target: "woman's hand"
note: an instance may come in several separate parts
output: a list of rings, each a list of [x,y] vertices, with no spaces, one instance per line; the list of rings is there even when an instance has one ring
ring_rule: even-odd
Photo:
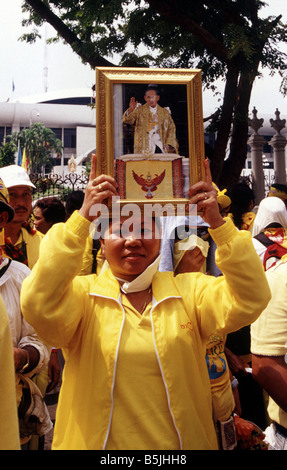
[[[204,221],[208,223],[211,229],[215,229],[224,224],[224,221],[220,213],[219,208],[217,201],[217,192],[212,183],[212,179],[208,160],[207,158],[204,163],[206,176],[206,181],[201,181],[195,184],[189,189],[188,194],[190,200],[190,204],[197,204],[197,210],[200,214],[204,220]]]
[[[111,176],[103,174],[99,176],[96,175],[96,155],[92,154],[92,160],[91,171],[88,184],[86,188],[84,200],[83,204],[79,212],[82,216],[91,221],[93,221],[96,217],[96,215],[91,215],[91,210],[92,206],[96,205],[107,204],[109,199],[112,199],[113,196],[118,196],[117,189],[117,183],[115,179]]]

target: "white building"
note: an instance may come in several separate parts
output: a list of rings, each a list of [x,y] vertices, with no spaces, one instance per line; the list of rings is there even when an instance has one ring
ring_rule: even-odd
[[[68,173],[68,161],[73,154],[77,165],[77,173],[82,171],[81,163],[96,150],[96,110],[90,105],[94,103],[93,92],[91,88],[80,89],[45,93],[14,101],[0,102],[0,145],[6,136],[27,127],[36,122],[40,122],[47,127],[52,129],[63,145],[63,153],[61,159],[54,159],[54,172],[60,174]],[[275,118],[275,114],[260,115],[260,109],[257,116],[264,119],[263,125],[257,132],[264,137],[266,143],[262,149],[263,167],[269,175],[273,173],[273,149],[268,143],[277,131],[270,126],[270,119]],[[250,148],[248,148],[246,164],[243,174],[251,174],[251,163]],[[215,136],[206,133],[204,142],[213,148]],[[287,131],[285,127],[281,132],[285,137]],[[251,134],[253,130],[249,129]]]
[[[92,89],[77,89],[77,90],[46,93],[36,96],[30,96],[25,99],[0,103],[0,145],[6,136],[38,122],[53,130],[57,138],[61,140],[63,145],[63,151],[61,159],[55,159],[53,164],[57,167],[53,170],[57,173],[62,174],[67,171],[67,164],[69,159],[73,155],[77,163],[81,169],[81,164],[85,158],[95,151],[96,145],[96,110],[91,106],[93,103],[93,94]]]

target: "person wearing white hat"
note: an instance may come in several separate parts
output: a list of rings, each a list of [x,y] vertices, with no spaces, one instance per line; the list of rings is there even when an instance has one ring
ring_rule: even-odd
[[[35,230],[29,225],[28,220],[32,211],[32,189],[35,189],[35,185],[32,183],[26,170],[18,165],[10,165],[0,169],[0,175],[9,193],[10,203],[14,210],[14,218],[9,222],[5,228],[5,239],[2,248],[8,258],[14,259],[25,264],[31,269],[38,259],[40,243],[43,235]]]
[[[1,245],[3,256],[19,262],[27,266],[31,269],[38,259],[41,241],[44,235],[40,232],[34,229],[28,221],[32,211],[32,191],[36,187],[31,181],[27,172],[24,168],[17,165],[10,165],[5,167],[0,168],[0,176],[8,190],[10,203],[14,210],[14,217],[5,227],[3,244]],[[48,383],[48,369],[43,368],[36,376],[35,381],[44,397],[46,389]],[[34,438],[32,446],[39,446]]]
[[[1,177],[4,182],[7,189],[14,186],[28,186],[35,189],[35,186],[31,181],[27,172],[24,168],[17,165],[8,165],[8,166],[0,168],[0,171]]]
[[[20,293],[23,280],[31,273],[30,269],[22,263],[7,258],[0,253],[0,309],[4,311],[7,317],[9,330],[0,329],[0,344],[4,341],[8,341],[13,348],[11,353],[6,351],[4,365],[2,359],[3,351],[0,358],[1,372],[0,387],[1,391],[0,414],[0,450],[17,449],[30,439],[31,430],[23,427],[23,423],[28,421],[29,415],[25,414],[25,418],[18,422],[18,415],[21,420],[20,404],[27,403],[24,399],[23,389],[26,382],[31,383],[29,379],[39,373],[48,362],[50,350],[37,336],[33,328],[23,318],[20,306]],[[14,217],[14,210],[9,203],[9,192],[1,178],[0,180],[0,214],[1,244],[4,244],[3,229],[7,223],[11,223]],[[51,422],[44,404],[40,407],[38,401],[38,410],[41,410],[41,418],[45,416],[45,428],[51,429]],[[9,390],[9,397],[5,395],[5,390]],[[1,323],[5,324],[1,317]],[[9,365],[10,371],[6,370]]]

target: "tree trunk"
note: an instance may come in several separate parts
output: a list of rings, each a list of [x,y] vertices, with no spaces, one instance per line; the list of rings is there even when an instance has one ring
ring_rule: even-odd
[[[238,182],[241,172],[244,167],[247,156],[247,148],[248,130],[249,126],[248,121],[248,113],[251,94],[254,81],[254,78],[251,78],[250,74],[242,75],[238,87],[237,98],[234,113],[234,120],[231,140],[229,157],[224,162],[221,176],[219,181],[219,185],[228,188]]]
[[[236,67],[230,66],[227,73],[221,117],[219,123],[217,137],[213,154],[211,161],[211,170],[213,182],[218,183],[222,170],[226,153],[226,150],[231,130],[235,100],[238,81],[239,71]]]

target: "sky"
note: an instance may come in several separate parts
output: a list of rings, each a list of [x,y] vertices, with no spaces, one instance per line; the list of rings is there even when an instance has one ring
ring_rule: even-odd
[[[45,46],[45,34],[52,36],[52,28],[49,26],[42,28],[43,38],[32,45],[17,40],[28,29],[22,27],[21,22],[22,17],[21,6],[22,0],[1,0],[0,31],[0,62],[1,66],[0,73],[0,103],[9,100],[20,100],[25,97],[45,92],[46,85],[48,92],[81,88],[91,88],[95,81],[95,73],[89,65],[84,65],[79,57],[72,50],[69,46],[61,43]],[[283,98],[279,91],[281,79],[277,76],[271,78],[266,73],[263,79],[256,79],[250,103],[250,111],[255,107],[258,112],[258,116],[266,114],[273,115],[278,107],[282,118],[287,118],[287,97]],[[264,16],[269,14],[276,15],[283,14],[283,20],[287,22],[286,0],[266,0],[269,5]],[[218,104],[217,98],[214,98],[211,92],[203,92],[203,107],[205,116],[214,111]],[[48,67],[47,80],[44,79],[44,66]],[[219,86],[223,92],[223,85]],[[287,45],[284,49],[287,53]]]

